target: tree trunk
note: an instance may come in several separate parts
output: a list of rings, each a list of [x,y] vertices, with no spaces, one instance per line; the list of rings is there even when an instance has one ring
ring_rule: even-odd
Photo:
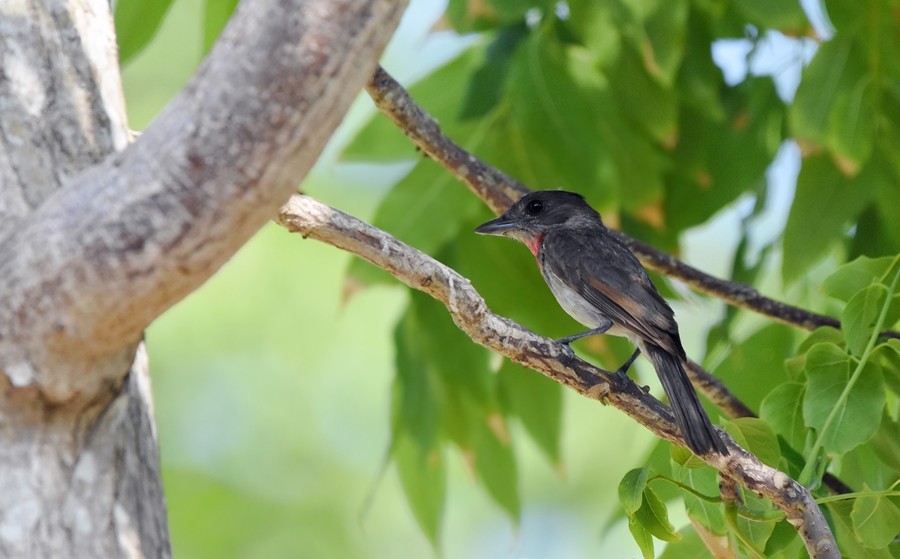
[[[403,0],[245,0],[193,80],[134,144],[129,145],[109,0],[25,0],[0,6],[0,215],[0,436],[0,557],[168,557],[170,553],[143,330],[152,320],[207,279],[284,203],[314,162],[355,95],[360,91],[403,12]]]

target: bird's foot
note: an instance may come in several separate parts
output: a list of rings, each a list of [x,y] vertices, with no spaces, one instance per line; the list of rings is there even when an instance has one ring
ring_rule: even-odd
[[[572,340],[568,340],[567,338],[562,338],[554,341],[558,344],[562,346],[567,356],[571,357],[575,357],[574,351],[571,347],[570,344]]]

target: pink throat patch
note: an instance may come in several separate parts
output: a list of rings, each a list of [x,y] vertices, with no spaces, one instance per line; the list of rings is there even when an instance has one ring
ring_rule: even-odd
[[[536,235],[525,242],[526,246],[529,248],[537,260],[538,255],[544,235],[543,232]]]

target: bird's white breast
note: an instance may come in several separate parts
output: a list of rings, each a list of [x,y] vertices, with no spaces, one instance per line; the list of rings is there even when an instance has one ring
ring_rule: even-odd
[[[608,318],[614,325],[606,332],[610,334],[630,338],[634,337],[632,333],[618,325],[612,318],[608,317],[546,267],[542,267],[542,273],[552,292],[560,305],[569,315],[582,324],[593,329],[605,323]]]

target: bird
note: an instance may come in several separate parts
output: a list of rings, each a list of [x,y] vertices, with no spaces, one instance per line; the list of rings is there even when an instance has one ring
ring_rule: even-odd
[[[635,345],[635,351],[616,373],[623,375],[642,352],[653,365],[671,405],[678,426],[688,447],[699,456],[713,452],[728,456],[728,449],[711,423],[685,371],[686,356],[672,309],[656,289],[636,256],[603,223],[599,214],[580,194],[563,190],[541,190],[528,193],[515,202],[504,214],[477,227],[475,233],[508,237],[524,243],[533,254],[543,277],[561,308],[590,330],[557,340],[568,348],[569,344],[581,338],[604,333],[625,337]]]

